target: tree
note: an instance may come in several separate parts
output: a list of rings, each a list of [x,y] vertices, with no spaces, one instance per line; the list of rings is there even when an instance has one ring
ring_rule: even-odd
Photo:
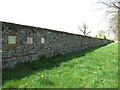
[[[116,29],[118,26],[118,10],[120,10],[120,5],[119,7],[120,1],[120,0],[103,0],[105,1],[101,0],[97,3],[100,3],[108,7],[104,8],[106,9],[105,12],[106,12],[106,16],[109,15],[111,15],[111,18],[109,18],[109,24],[110,30],[114,32],[114,34],[117,30]]]
[[[99,30],[98,35],[99,37],[103,37],[105,34],[106,33],[102,30]]]
[[[97,35],[94,37],[97,38]]]
[[[84,23],[83,22],[82,30],[80,26],[78,26],[80,31],[84,34],[83,35],[87,36],[90,32],[91,34],[91,31],[87,32],[88,25]]]
[[[106,6],[107,6],[107,8],[105,12],[106,12],[106,16],[109,15],[111,15],[111,18],[109,18],[109,26],[108,33],[112,31],[115,35],[115,37],[119,35],[116,35],[120,33],[120,32],[118,24],[119,26],[120,24],[118,21],[119,18],[118,17],[120,14],[120,5],[119,7],[120,3],[120,0],[105,0],[103,1],[101,0],[97,3],[101,3]],[[119,31],[118,32],[118,30],[119,30]]]
[[[106,36],[104,34],[103,39],[106,39]]]
[[[110,18],[109,23],[109,31],[111,31],[115,34],[118,30],[118,14],[114,14],[116,15],[112,16],[112,18]]]
[[[108,10],[106,11],[108,14],[111,13],[117,13],[118,10],[120,10],[120,5],[119,7],[120,1],[120,0],[99,0],[98,4],[99,3],[103,4],[108,7]]]

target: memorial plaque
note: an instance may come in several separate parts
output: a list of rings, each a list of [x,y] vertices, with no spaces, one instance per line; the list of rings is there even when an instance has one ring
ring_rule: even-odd
[[[27,44],[33,44],[33,38],[31,37],[27,37]]]
[[[17,44],[17,36],[8,36],[8,44]]]
[[[41,38],[41,42],[42,44],[45,43],[45,38]]]

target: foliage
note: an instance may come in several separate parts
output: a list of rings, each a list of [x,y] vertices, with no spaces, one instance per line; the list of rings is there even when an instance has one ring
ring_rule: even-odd
[[[95,37],[97,38],[97,34]]]
[[[105,34],[106,33],[102,30],[99,30],[98,33],[98,37],[103,37]]]
[[[103,36],[103,39],[106,39],[106,36]]]
[[[3,71],[3,88],[117,88],[118,86],[118,43],[113,43],[106,46],[98,48],[87,50],[80,52],[73,53],[65,55],[60,55],[52,57],[44,57],[44,56],[38,60],[34,61],[34,64],[32,61],[28,63],[18,63],[21,65],[16,65],[16,68],[9,69],[9,68]],[[33,68],[32,66],[33,64]]]

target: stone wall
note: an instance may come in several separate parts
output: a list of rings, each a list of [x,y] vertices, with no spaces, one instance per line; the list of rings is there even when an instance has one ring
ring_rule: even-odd
[[[34,60],[38,60],[40,56],[44,55],[49,56],[51,56],[59,54],[65,54],[73,52],[81,51],[88,48],[96,47],[110,43],[110,41],[108,40],[106,40],[95,38],[79,35],[63,32],[46,29],[36,27],[21,25],[11,23],[3,22],[2,23],[2,60],[3,68],[8,67],[14,67],[16,63],[20,62],[24,62]],[[10,35],[16,35],[17,37],[17,43],[18,44],[9,46],[7,43],[7,36]],[[26,38],[28,37],[33,37],[33,44],[29,45],[26,44]],[[45,38],[45,43],[41,43],[41,38]]]
[[[0,21],[0,90],[2,87],[2,23]]]

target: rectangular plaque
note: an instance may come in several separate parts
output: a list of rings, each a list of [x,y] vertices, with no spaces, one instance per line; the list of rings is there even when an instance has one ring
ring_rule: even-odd
[[[27,37],[27,44],[33,44],[33,38],[31,37]]]
[[[17,36],[8,36],[8,44],[17,44]]]
[[[42,44],[45,43],[45,38],[41,38],[41,42]]]

